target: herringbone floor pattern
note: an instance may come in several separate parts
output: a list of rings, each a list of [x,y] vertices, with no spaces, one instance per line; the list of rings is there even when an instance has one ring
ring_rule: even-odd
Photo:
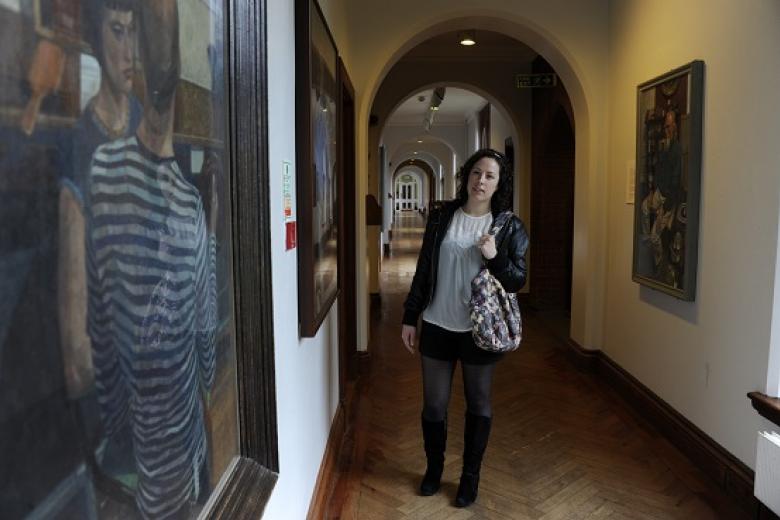
[[[409,216],[399,221],[408,227],[395,229],[392,258],[384,260],[382,276],[382,305],[380,314],[373,317],[371,337],[372,357],[368,381],[361,392],[354,432],[355,453],[343,494],[330,516],[361,519],[463,519],[470,518],[559,520],[578,519],[735,519],[748,518],[720,495],[716,487],[665,440],[631,413],[619,398],[592,377],[575,371],[539,316],[525,315],[524,343],[520,350],[506,357],[497,367],[494,390],[494,428],[484,461],[478,501],[468,509],[457,509],[452,505],[460,472],[464,406],[461,375],[457,372],[449,414],[449,436],[442,490],[434,497],[419,497],[417,487],[425,466],[419,422],[421,391],[420,359],[404,350],[399,339],[402,303],[412,278],[422,233],[422,218]]]

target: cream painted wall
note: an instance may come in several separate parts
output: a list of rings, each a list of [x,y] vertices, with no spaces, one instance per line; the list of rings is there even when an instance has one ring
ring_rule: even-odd
[[[591,0],[576,2],[561,0],[538,2],[534,0],[483,0],[477,4],[468,0],[431,0],[424,2],[404,0],[388,3],[360,0],[345,0],[347,7],[347,28],[351,42],[350,65],[358,103],[358,153],[359,189],[361,196],[369,191],[368,177],[372,151],[369,147],[368,115],[375,95],[387,72],[405,52],[431,36],[459,29],[492,30],[516,38],[542,54],[558,73],[571,98],[576,120],[576,141],[575,228],[572,321],[571,337],[586,347],[601,347],[602,341],[605,266],[606,196],[606,120],[609,0]],[[367,271],[363,270],[358,281],[358,308],[362,311],[359,343],[367,345]],[[359,208],[359,251],[366,251],[363,203]]]
[[[338,402],[337,301],[315,338],[300,340],[298,334],[297,321],[297,250],[285,251],[285,237],[282,210],[282,161],[289,160],[295,165],[295,102],[293,86],[295,79],[293,3],[286,0],[267,0],[268,18],[274,22],[268,24],[268,125],[270,183],[269,192],[272,232],[272,273],[274,316],[277,417],[280,475],[263,518],[272,519],[305,518]],[[322,2],[326,13],[330,13],[327,2]]]
[[[780,152],[777,144],[780,128],[780,2],[769,0],[734,2],[730,0],[653,1],[625,0],[611,3],[610,16],[609,220],[608,233],[609,248],[604,350],[607,354],[748,466],[754,467],[756,432],[763,424],[745,396],[746,392],[766,389],[780,205]],[[683,302],[631,282],[633,205],[624,204],[627,164],[635,154],[636,85],[695,59],[705,60],[704,116],[698,286],[695,303]]]
[[[465,129],[466,153],[464,157],[468,158],[468,157],[478,150],[479,146],[478,118],[475,112],[468,117]]]
[[[347,11],[349,8],[349,0],[316,0],[322,10],[325,17],[332,36],[334,38],[340,56],[346,65],[351,63],[351,46],[352,42],[349,36],[349,29],[348,25],[350,21],[347,15]],[[269,25],[276,22],[269,15]]]
[[[504,151],[506,138],[512,137],[512,132],[511,123],[505,119],[501,113],[495,107],[491,105],[490,112],[490,147],[503,153]],[[530,119],[530,113],[525,115]]]

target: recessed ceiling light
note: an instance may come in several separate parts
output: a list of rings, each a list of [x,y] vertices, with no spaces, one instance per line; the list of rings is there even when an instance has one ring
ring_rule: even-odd
[[[461,45],[468,46],[472,46],[476,44],[475,35],[473,30],[468,31],[464,31],[459,34],[459,41]]]
[[[423,143],[423,140],[419,139],[418,138],[417,143]]]

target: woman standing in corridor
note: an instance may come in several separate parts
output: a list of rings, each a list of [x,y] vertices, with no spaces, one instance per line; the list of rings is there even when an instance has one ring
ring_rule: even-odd
[[[420,349],[422,362],[424,405],[421,417],[427,468],[419,490],[422,495],[429,496],[438,492],[443,469],[447,430],[446,420],[452,379],[457,362],[461,361],[467,406],[464,435],[463,468],[456,499],[457,507],[465,507],[473,503],[477,496],[480,468],[492,424],[491,389],[495,364],[503,355],[480,350],[473,340],[469,306],[472,280],[484,264],[508,292],[518,292],[526,281],[525,254],[529,239],[523,223],[513,215],[494,236],[488,233],[494,220],[501,212],[511,209],[512,173],[503,154],[491,149],[481,149],[471,156],[460,170],[458,197],[430,214],[410,291],[404,304],[402,339],[407,349],[413,353],[418,321],[421,314]]]

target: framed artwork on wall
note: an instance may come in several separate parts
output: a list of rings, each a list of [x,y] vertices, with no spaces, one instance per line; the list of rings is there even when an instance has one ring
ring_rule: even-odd
[[[637,89],[637,129],[632,280],[685,301],[695,301],[698,251],[700,186],[702,155],[702,126],[704,62],[697,60],[639,85]]]
[[[258,186],[268,184],[265,107],[265,3],[247,0],[157,1],[119,0],[36,1],[34,10],[0,8],[0,23],[6,42],[0,55],[0,149],[0,369],[0,512],[11,518],[258,518],[277,478],[271,276],[256,269],[257,264],[270,265],[268,203]]]
[[[313,337],[330,309],[338,293],[339,190],[337,156],[340,144],[338,134],[339,81],[337,48],[320,9],[315,0],[295,0],[296,30],[296,91],[297,183],[298,245],[298,294],[300,333],[302,337]]]
[[[81,0],[33,0],[33,11],[35,27],[39,35],[52,39],[57,39],[66,43],[78,43],[82,32],[81,21],[81,16],[83,9]]]

